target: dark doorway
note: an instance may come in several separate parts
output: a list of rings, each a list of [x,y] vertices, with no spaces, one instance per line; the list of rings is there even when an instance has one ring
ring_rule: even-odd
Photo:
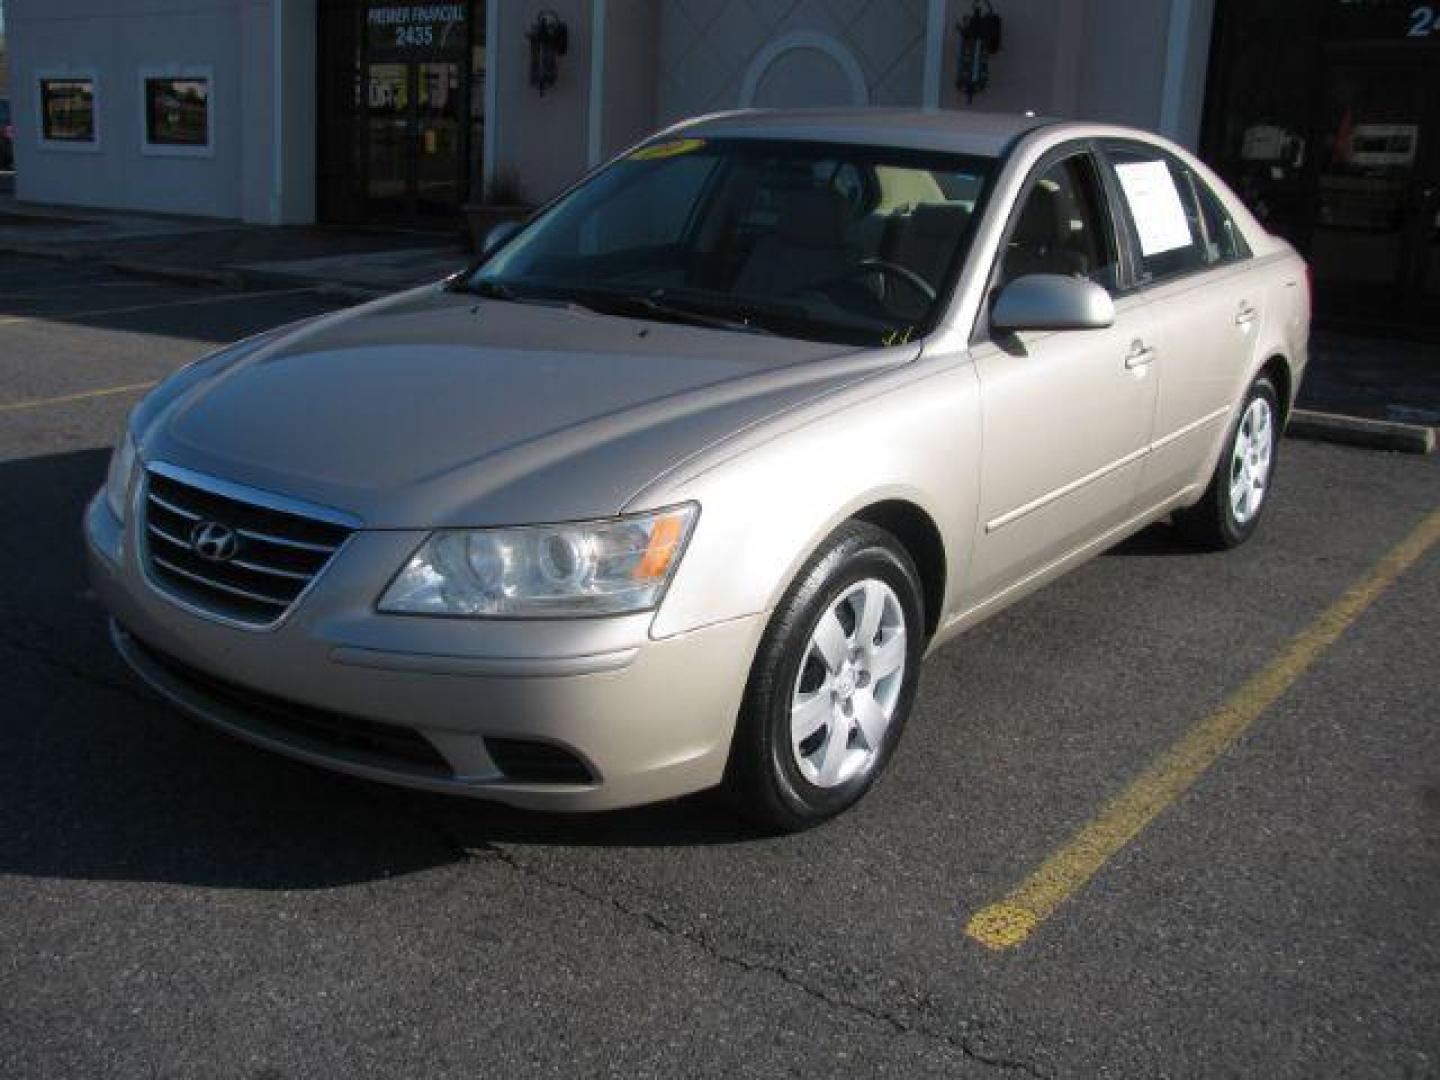
[[[460,207],[480,173],[484,59],[484,3],[473,0],[422,5],[350,0],[324,0],[320,7],[320,58],[319,209],[322,220],[354,224],[389,224],[450,228],[458,226]]]
[[[369,216],[380,219],[408,219],[453,215],[459,206],[463,167],[461,100],[461,65],[454,62],[388,62],[368,63],[366,71],[367,133],[365,187]]]
[[[1440,4],[1377,0],[1224,0],[1218,5],[1202,150],[1271,230],[1291,240],[1310,260],[1315,275],[1317,321],[1326,325],[1409,336],[1440,337]]]
[[[1386,321],[1440,328],[1440,152],[1440,66],[1388,49],[1342,49],[1327,54],[1323,88],[1325,144],[1317,169],[1315,219],[1310,240],[1310,255],[1322,300],[1337,319],[1348,321]]]

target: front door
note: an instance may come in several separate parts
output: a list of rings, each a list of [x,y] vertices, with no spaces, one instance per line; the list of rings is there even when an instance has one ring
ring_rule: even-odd
[[[390,61],[370,63],[367,67],[367,138],[365,188],[368,216],[379,220],[453,216],[458,207],[460,191],[462,127],[460,64],[447,61],[406,62]]]
[[[1328,315],[1359,321],[1378,321],[1440,329],[1440,66],[1381,46],[1358,51],[1341,49],[1328,56],[1317,155],[1316,217],[1309,248],[1321,304]]]
[[[1128,522],[1135,514],[1141,468],[1151,435],[1156,399],[1154,328],[1149,304],[1139,295],[1116,298],[1116,322],[1106,329],[1024,332],[979,343],[971,349],[982,392],[982,442],[981,509],[965,601],[970,608],[993,600]],[[1118,238],[1094,157],[1083,151],[1039,166],[1011,223],[993,281],[997,288],[1024,274],[1046,273],[1084,276],[1114,292],[1118,279]]]

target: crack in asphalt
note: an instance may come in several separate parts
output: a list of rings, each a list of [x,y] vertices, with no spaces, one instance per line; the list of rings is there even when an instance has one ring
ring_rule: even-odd
[[[887,1027],[898,1036],[916,1035],[951,1048],[978,1065],[1048,1080],[1053,1074],[1030,1062],[980,1050],[971,1040],[906,1019],[807,982],[783,965],[773,961],[748,957],[723,949],[707,936],[610,895],[589,890],[570,880],[540,870],[493,843],[469,844],[456,837],[443,821],[422,808],[405,805],[356,784],[354,789],[436,836],[463,862],[484,854],[501,863],[516,874],[575,895],[589,903],[603,905],[669,939],[687,942],[715,961],[752,974],[772,976],[809,997],[842,1012],[858,1016]],[[0,636],[0,647],[31,659],[56,672],[93,687],[121,695],[149,707],[162,702],[139,687],[101,675],[43,647],[7,634]]]
[[[688,927],[674,923],[646,909],[628,904],[612,894],[594,892],[568,879],[544,872],[516,858],[511,852],[491,842],[467,843],[455,836],[444,822],[419,807],[410,815],[434,832],[463,859],[472,860],[483,853],[524,877],[567,892],[593,904],[603,905],[667,938],[687,942],[717,962],[754,974],[773,976],[807,996],[840,1011],[860,1016],[889,1028],[897,1035],[916,1035],[947,1046],[977,1064],[1007,1072],[1017,1072],[1043,1080],[1051,1080],[1054,1074],[1028,1061],[983,1051],[965,1038],[913,1022],[806,981],[780,963],[748,957],[723,949],[706,936]]]
[[[63,656],[29,641],[19,639],[4,633],[0,638],[0,648],[31,658],[54,671],[91,686],[125,696],[139,703],[150,705],[156,704],[160,699],[138,686],[122,680],[106,677],[86,668]]]

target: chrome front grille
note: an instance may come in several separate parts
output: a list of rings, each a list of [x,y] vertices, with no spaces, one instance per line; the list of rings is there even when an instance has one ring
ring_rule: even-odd
[[[202,611],[257,628],[276,623],[297,601],[358,524],[337,513],[310,507],[158,464],[147,469],[143,509],[143,557],[152,582],[167,595]]]

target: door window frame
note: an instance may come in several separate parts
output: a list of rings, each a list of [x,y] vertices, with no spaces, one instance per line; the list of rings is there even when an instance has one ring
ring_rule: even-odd
[[[1165,161],[1168,168],[1183,172],[1194,186],[1195,212],[1202,217],[1204,212],[1199,203],[1201,187],[1208,191],[1233,223],[1233,216],[1201,176],[1178,156],[1162,147],[1135,139],[1107,138],[1097,141],[1097,152],[1113,206],[1112,211],[1119,221],[1124,243],[1128,250],[1127,265],[1131,292],[1145,291],[1239,265],[1252,257],[1251,247],[1237,226],[1233,227],[1242,251],[1237,256],[1195,266],[1160,276],[1149,275],[1144,268],[1144,258],[1132,212],[1119,180],[1111,154],[1116,151],[1142,154]],[[1186,198],[1186,192],[1176,188],[1182,200]]]
[[[1128,241],[1124,229],[1120,228],[1115,203],[1114,179],[1100,156],[1098,140],[1086,138],[1068,141],[1050,149],[1040,157],[1027,175],[1009,209],[1004,227],[993,255],[970,338],[971,346],[993,341],[989,325],[989,314],[1000,287],[999,283],[1004,259],[1026,203],[1039,180],[1057,164],[1071,157],[1087,156],[1099,187],[1100,207],[1105,216],[1118,263],[1115,289],[1108,290],[1115,301],[1135,291],[1135,276]]]

